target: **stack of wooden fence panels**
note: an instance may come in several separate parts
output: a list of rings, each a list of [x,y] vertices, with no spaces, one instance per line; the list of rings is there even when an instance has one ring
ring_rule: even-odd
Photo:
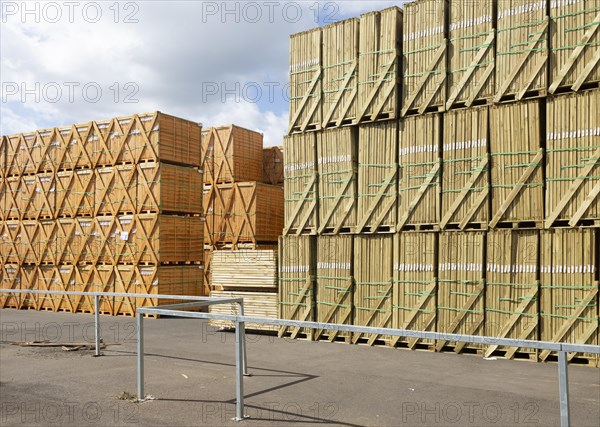
[[[598,334],[598,255],[596,235],[600,222],[600,164],[599,79],[597,75],[600,11],[594,1],[485,0],[477,3],[454,0],[418,0],[403,5],[403,12],[393,8],[329,25],[321,29],[321,61],[310,64],[311,78],[291,77],[308,88],[299,100],[306,109],[292,118],[285,142],[285,230],[280,249],[282,258],[297,258],[298,249],[288,241],[317,235],[315,265],[303,260],[301,274],[280,279],[280,316],[292,319],[314,319],[364,325],[537,340],[541,339],[596,343]],[[510,359],[552,360],[552,354],[526,348],[466,344],[457,342],[315,331],[315,338],[477,354]],[[312,127],[301,125],[297,118],[310,113],[323,115]],[[599,363],[595,356],[578,354],[569,359],[591,365]],[[319,29],[293,36],[293,40],[315,40]],[[318,58],[316,43],[304,50]],[[392,70],[400,64],[402,83]],[[297,64],[298,51],[293,52],[292,71]],[[584,254],[572,247],[592,247]],[[319,90],[318,67],[324,80]],[[399,83],[402,94],[394,101]]]
[[[1,166],[0,207],[2,219],[0,253],[0,262],[11,283],[25,289],[76,291],[134,292],[156,294],[203,295],[201,270],[203,237],[200,158],[200,125],[158,112],[153,112],[2,137],[3,162]],[[93,312],[93,298],[31,294],[3,299],[4,305],[58,311]],[[103,298],[100,307],[101,313],[134,315],[137,307],[158,304],[157,299],[150,297],[141,299]],[[125,270],[131,271],[130,276],[120,273]]]

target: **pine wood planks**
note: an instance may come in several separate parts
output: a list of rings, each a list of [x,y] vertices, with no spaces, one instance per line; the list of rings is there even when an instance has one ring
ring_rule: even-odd
[[[357,112],[359,87],[358,83],[359,63],[359,19],[353,18],[327,25],[322,28],[322,38],[323,72],[322,89],[323,93],[322,102],[322,111],[323,117],[322,128],[352,123],[356,120]]]
[[[393,320],[392,304],[393,296],[393,234],[385,235],[359,235],[354,238],[354,276],[355,280],[354,299],[354,324],[358,325],[385,328],[392,328]],[[392,337],[370,334],[354,333],[352,340],[354,344],[366,340],[366,344],[373,345],[378,339],[390,344]]]
[[[314,237],[305,235],[299,236],[290,235],[280,237],[279,242],[279,316],[283,319],[313,321],[315,317],[314,299],[315,294],[314,285],[316,250],[316,242]],[[291,338],[296,338],[301,333],[312,339],[314,335],[313,330],[293,327],[282,327],[279,331],[279,336],[290,334]]]
[[[360,20],[359,55],[358,84],[358,103],[357,122],[393,119],[399,116],[398,112],[399,104],[400,64],[401,58],[400,54],[402,33],[402,11],[397,7],[393,7],[380,11],[372,12],[361,15]]]
[[[540,95],[545,95],[547,90],[547,78],[549,63],[549,32],[550,23],[547,12],[547,1],[533,0],[505,0],[497,4],[496,39],[495,97],[494,101],[508,100],[512,99],[520,100],[529,93]]]
[[[336,234],[342,231],[349,232],[357,226],[357,201],[356,197],[357,187],[357,132],[355,128],[345,127],[343,128],[325,130],[317,133],[318,200],[319,222],[319,233],[327,232]]]
[[[600,70],[598,66],[600,59],[600,9],[596,0],[567,1],[563,0],[549,0],[550,14],[552,21],[551,30],[550,81],[549,92],[554,93],[562,87],[569,87],[576,92],[586,84],[600,82]]]
[[[454,333],[469,335],[484,335],[484,312],[485,296],[484,292],[485,252],[485,232],[474,232],[449,231],[439,233],[439,272],[437,326],[437,332]],[[476,350],[480,348],[480,344],[456,343],[439,340],[436,344],[436,350],[440,351],[449,345],[454,352],[459,353],[466,349]]]
[[[442,139],[442,115],[434,113],[421,116],[408,117],[400,121],[399,142],[398,223],[398,231],[407,225],[418,225],[423,224],[438,225],[440,221],[441,169],[441,156],[440,147]]]
[[[402,115],[413,114],[421,114],[428,111],[444,111],[446,99],[446,90],[448,46],[446,30],[446,22],[448,14],[448,7],[447,0],[420,0],[405,4],[403,18],[403,44],[402,48],[403,62],[402,101]]]
[[[450,224],[458,224],[458,228],[463,229],[470,223],[486,224],[489,220],[489,179],[488,134],[488,107],[483,107],[470,109],[449,111],[444,116],[444,134],[442,150],[443,163],[442,182],[442,212],[441,227],[445,228]]]
[[[362,125],[359,129],[358,168],[358,221],[356,232],[359,233],[364,231],[372,233],[383,230],[394,231],[397,221],[398,155],[398,125],[396,121],[388,121]]]
[[[229,290],[245,290],[249,289],[272,290],[276,290],[278,285],[277,264],[277,250],[217,250],[212,253],[211,272],[211,282],[214,287],[218,289]]]
[[[470,107],[477,101],[491,98],[495,92],[494,80],[495,60],[495,35],[494,24],[495,4],[494,0],[482,0],[475,2],[466,2],[462,0],[449,0],[448,25],[449,44],[448,49],[448,98],[446,102],[446,110],[456,105]]]
[[[598,263],[598,237],[596,229],[555,229],[541,231],[541,289],[540,304],[541,320],[540,339],[549,341],[562,342],[585,343],[595,345],[599,344],[598,294],[599,290],[597,269]],[[540,357],[543,362],[552,354],[548,351],[541,351]],[[598,355],[582,355],[589,359],[598,361]],[[578,355],[568,354],[569,360]]]
[[[322,92],[322,31],[320,27],[314,29],[290,35],[290,108],[288,133],[320,129],[322,120],[322,110],[321,106]]]
[[[353,235],[335,235],[333,236],[318,236],[317,241],[316,272],[315,290],[316,298],[316,321],[326,323],[353,324],[353,290],[354,286],[353,271],[354,260],[353,255]],[[315,339],[319,339],[323,334],[330,341],[334,341],[340,338],[349,343],[352,333],[317,329]]]
[[[501,222],[537,221],[541,224],[544,218],[544,188],[543,167],[545,142],[543,132],[544,111],[540,101],[534,100],[529,102],[498,105],[490,107],[490,147],[491,217],[490,226],[495,227]]]
[[[438,233],[432,232],[402,232],[394,235],[393,293],[393,327],[401,329],[427,331],[436,331],[437,323],[437,273]],[[415,349],[420,344],[433,345],[435,340],[424,340],[411,338],[393,337],[391,343],[403,342],[411,349]]]
[[[285,223],[284,234],[299,234],[303,232],[316,233],[318,225],[318,212],[317,208],[318,196],[317,190],[318,184],[317,171],[316,136],[313,132],[303,134],[294,134],[284,138],[285,144],[284,158],[285,162],[284,170],[285,180],[284,190],[285,196]]]
[[[277,293],[271,292],[254,292],[232,291],[211,291],[209,296],[223,298],[244,298],[244,315],[249,316],[262,317],[278,319],[277,308]],[[209,306],[209,313],[232,315],[240,315],[238,305],[233,303],[228,304],[219,304]],[[245,323],[245,328],[251,330],[274,331],[276,326],[261,324],[249,323]],[[234,322],[222,320],[209,319],[209,325],[219,327],[224,329],[236,327]]]
[[[512,338],[522,340],[539,340],[539,302],[540,298],[539,273],[538,267],[540,254],[539,230],[495,230],[488,232],[487,237],[485,308],[485,335],[504,338]],[[528,355],[531,360],[537,360],[537,350],[524,348],[512,347],[487,346],[484,350],[484,356],[489,357],[498,350],[504,351],[504,358],[513,359],[518,353]]]
[[[547,134],[546,189],[546,228],[550,227],[558,220],[568,221],[570,226],[575,226],[580,220],[591,219],[600,219],[600,205],[598,195],[600,191],[599,177],[600,169],[598,162],[600,155],[600,117],[599,113],[600,91],[595,90],[576,94],[564,95],[549,99],[547,103]]]

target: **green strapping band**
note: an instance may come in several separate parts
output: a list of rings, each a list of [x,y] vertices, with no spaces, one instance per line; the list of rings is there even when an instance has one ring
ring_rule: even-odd
[[[297,281],[306,281],[307,279],[306,277],[300,278],[291,278],[279,277],[279,281],[288,281],[292,282]]]
[[[497,33],[499,33],[516,29],[527,27],[536,26],[543,23],[547,22],[547,19],[543,19],[541,20],[535,21],[508,27],[500,29],[497,29]]]
[[[330,289],[338,291],[345,293],[347,293],[351,292],[351,290],[350,288],[346,288],[331,286],[325,286],[325,289]]]
[[[397,50],[395,49],[389,49],[385,50],[374,51],[360,52],[359,55],[367,55],[385,53],[393,53],[397,54]]]
[[[318,200],[339,199],[337,198],[342,199],[355,198],[355,195],[351,194],[346,194],[348,195],[343,195],[325,196],[320,196],[319,195]]]
[[[547,177],[546,180],[551,182],[558,181],[573,181],[581,179],[582,180],[600,179],[600,176],[577,176],[579,177],[563,178],[553,178]]]
[[[474,192],[479,192],[488,189],[488,187],[467,187],[465,188],[460,188],[452,190],[442,190],[442,193],[459,193],[463,191],[464,190],[468,190]]]
[[[440,306],[438,306],[438,309],[454,311],[458,311],[472,313],[479,314],[483,314],[483,311],[477,310],[466,309],[450,307]]]
[[[357,282],[359,281],[355,282],[358,286],[358,284],[367,285],[391,285],[391,282]]]
[[[524,49],[508,51],[501,51],[495,53],[498,55],[511,55],[520,54],[528,52],[545,52],[549,49],[543,48],[534,48],[530,49]]]
[[[516,287],[520,286],[529,287],[536,287],[539,285],[536,283],[513,283],[493,282],[488,282],[485,284],[490,285],[507,286]]]
[[[424,284],[435,283],[437,279],[434,279],[430,280],[395,280],[392,282],[397,283],[407,283]]]
[[[600,43],[596,43],[589,42],[585,43],[584,43],[566,46],[560,47],[555,47],[551,50],[558,51],[567,50],[571,50],[574,48],[584,46],[600,46]]]
[[[562,170],[566,169],[579,168],[583,168],[589,166],[593,166],[600,163],[597,162],[599,161],[593,161],[595,162],[587,163],[576,164],[561,166],[560,169]]]
[[[550,317],[566,319],[575,319],[587,321],[598,321],[598,318],[588,318],[584,317],[572,316],[553,314],[549,314],[541,312],[540,315],[546,317]]]
[[[598,286],[575,286],[555,285],[542,285],[539,287],[546,289],[576,289],[583,290],[594,289],[598,289]]]
[[[442,279],[438,279],[439,282],[450,283],[454,283],[473,284],[479,284],[483,283],[483,280],[458,280]]]
[[[431,165],[435,165],[439,163],[438,161],[431,161],[429,162],[411,163],[399,163],[398,166],[401,167],[411,167],[416,166]]]
[[[404,51],[403,53],[404,55],[408,55],[416,53],[420,53],[422,52],[429,51],[437,49],[446,43],[440,43],[442,44],[438,44],[426,46],[422,48],[410,51]]]
[[[542,164],[539,162],[535,162],[537,163],[526,163],[518,164],[504,165],[503,167],[504,169],[519,168],[535,166],[539,166]]]
[[[420,308],[410,307],[406,307],[395,305],[391,306],[396,309],[411,311],[417,311],[425,313],[431,313],[435,314],[436,312],[436,310],[429,310]]]
[[[592,301],[587,304],[566,305],[555,305],[554,308],[556,309],[569,308],[569,309],[585,307],[595,307],[598,305],[594,302],[596,301]]]
[[[321,68],[319,67],[315,68],[312,68],[304,70],[297,71],[291,72],[290,73],[291,76],[294,75],[306,73],[310,72],[317,71]]]
[[[539,184],[531,183],[516,183],[512,184],[495,184],[490,186],[493,188],[505,188],[524,187],[538,187],[543,186],[543,183],[537,183]]]
[[[350,305],[338,304],[336,304],[324,301],[317,300],[316,304],[323,305],[332,306],[346,308],[350,309],[351,307]]]
[[[451,291],[450,294],[451,295],[471,296],[478,296],[481,294],[479,293],[473,293],[465,292]]]
[[[279,301],[278,303],[281,305],[299,306],[304,306],[304,307],[308,306],[307,304],[303,303],[299,303],[287,302]]]
[[[324,69],[331,68],[343,65],[351,64],[357,61],[354,59],[352,60],[350,60],[332,64],[326,66],[324,65],[321,67]]]
[[[487,156],[483,155],[485,156],[479,156],[469,157],[450,159],[445,159],[444,158],[443,163],[449,163],[460,162],[476,160],[484,159]]]
[[[397,190],[401,191],[404,191],[418,189],[422,187],[422,185],[417,185],[413,186],[401,187]],[[426,185],[429,186],[438,186],[440,182],[434,181],[431,182]]]
[[[492,31],[485,32],[473,34],[470,34],[458,37],[452,38],[450,38],[450,41],[461,40],[475,38],[483,36],[486,36],[492,33],[493,33],[493,29]]]
[[[574,12],[570,12],[565,14],[559,15],[552,17],[555,19],[560,19],[568,17],[575,16],[589,12],[595,12],[600,11],[600,8],[589,8],[591,9],[587,9],[579,10]]]
[[[537,317],[537,314],[531,314],[524,312],[518,312],[507,310],[495,309],[489,308],[485,308],[485,311],[491,312],[495,312],[505,314],[516,314],[524,316],[533,318]]]
[[[546,149],[547,154],[548,153],[560,152],[579,151],[592,151],[597,149],[600,148],[600,146],[588,145],[584,145],[586,146],[565,147],[553,149]]]
[[[432,70],[418,73],[408,74],[404,74],[404,76],[408,78],[413,77],[418,77],[429,74],[437,74],[446,73],[446,69],[443,69],[439,70],[436,69]]]
[[[367,311],[376,311],[388,313],[391,311],[389,310],[379,308],[375,308],[365,307],[355,305],[355,309]]]
[[[436,294],[436,292],[429,293],[425,292],[404,292],[404,295],[411,296],[417,296],[421,297],[426,296],[428,297],[437,295]]]

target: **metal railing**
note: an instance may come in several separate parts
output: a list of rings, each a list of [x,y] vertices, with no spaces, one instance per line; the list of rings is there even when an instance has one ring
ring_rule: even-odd
[[[236,348],[236,422],[245,419],[244,410],[243,377],[248,374],[245,335],[245,322],[269,325],[293,327],[404,337],[501,346],[516,347],[554,351],[558,353],[558,370],[561,426],[566,427],[570,425],[567,352],[600,354],[600,346],[593,345],[516,339],[396,329],[279,319],[245,316],[244,311],[243,298],[200,297],[175,295],[118,293],[106,292],[88,292],[36,290],[0,289],[0,293],[17,293],[94,296],[94,311],[95,321],[96,355],[100,356],[100,339],[99,298],[104,297],[128,297],[185,300],[191,302],[152,307],[141,307],[136,310],[137,333],[137,388],[138,400],[144,400],[144,314],[151,314],[176,317],[223,320],[235,322]],[[235,303],[238,307],[239,315],[230,315],[210,313],[181,311],[181,310],[226,303]]]
[[[440,340],[503,346],[518,347],[555,351],[558,353],[558,366],[560,409],[561,426],[566,427],[570,424],[567,352],[582,352],[596,354],[600,354],[600,346],[584,344],[579,344],[478,336],[422,331],[395,329],[304,321],[300,321],[246,316],[240,310],[240,315],[229,315],[210,313],[182,312],[166,305],[165,307],[147,307],[139,308],[137,312],[138,338],[138,399],[145,399],[143,372],[144,368],[143,331],[143,314],[153,314],[170,316],[231,321],[235,323],[236,343],[236,416],[233,420],[240,421],[246,418],[244,411],[243,378],[247,373],[245,342],[245,322],[259,324],[361,333],[403,337]]]

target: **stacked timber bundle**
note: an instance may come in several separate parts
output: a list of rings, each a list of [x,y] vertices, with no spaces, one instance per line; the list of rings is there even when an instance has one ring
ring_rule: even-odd
[[[356,232],[360,233],[364,231],[372,233],[380,231],[394,232],[397,221],[398,155],[398,122],[392,121],[364,125],[359,128],[358,169],[358,221]]]
[[[441,333],[473,335],[484,335],[484,299],[485,232],[472,232],[449,231],[440,233],[439,240],[439,274],[437,318],[437,331]],[[466,350],[479,350],[480,344],[452,342],[438,340],[436,344],[436,351],[442,351],[446,347],[450,347],[456,354]]]
[[[446,102],[446,109],[457,107],[471,107],[476,101],[490,99],[495,93],[494,78],[495,56],[495,32],[494,28],[495,0],[481,0],[467,3],[463,0],[449,0],[449,5],[448,98]]]
[[[306,321],[315,321],[315,297],[314,282],[316,259],[316,242],[313,236],[304,235],[300,236],[282,236],[279,240],[279,318]],[[290,334],[291,338],[296,338],[301,333],[312,339],[315,330],[295,327],[282,327],[279,332],[279,336]]]
[[[400,329],[426,331],[436,331],[437,297],[437,257],[438,235],[434,232],[401,232],[394,236],[394,268],[393,305],[393,327]],[[433,350],[434,340],[399,337],[394,337],[392,343],[396,344],[399,340],[410,349],[416,349],[422,344]]]
[[[354,238],[354,276],[355,280],[354,299],[354,324],[379,328],[391,328],[393,323],[392,301],[393,297],[393,235],[359,235]],[[381,341],[391,345],[391,337],[375,334],[354,333],[352,340],[354,344],[366,340],[367,345],[372,345],[377,341]]]
[[[307,133],[303,134],[294,134],[285,138],[285,149],[284,153],[285,163],[284,167],[285,183],[284,187],[285,197],[285,225],[284,234],[316,233],[318,224],[317,197],[317,188],[318,184],[316,154],[316,137],[314,133]]]
[[[437,228],[440,221],[440,194],[441,160],[440,145],[442,138],[442,115],[434,113],[421,116],[409,117],[400,122],[399,147],[399,165],[400,169],[398,199],[398,230],[402,230],[408,226],[417,226],[421,228],[428,226],[433,229]]]
[[[263,149],[263,173],[262,182],[274,185],[284,185],[284,146],[276,146],[274,147],[268,147]]]
[[[211,268],[211,284],[214,290],[209,295],[213,297],[221,297],[244,298],[244,314],[264,317],[277,318],[277,289],[278,285],[277,264],[277,250],[214,250]],[[230,305],[214,305],[209,307],[210,313],[231,314],[239,314],[235,303]],[[209,325],[225,328],[233,327],[233,322],[210,319]],[[246,324],[246,328],[261,330],[274,330],[272,326],[256,324]]]
[[[458,225],[459,229],[464,229],[471,225],[481,228],[485,228],[489,219],[489,182],[488,171],[489,167],[488,146],[488,107],[481,107],[472,109],[450,111],[445,114],[444,121],[442,190],[442,212],[441,227],[445,228],[449,225]]]
[[[535,226],[541,226],[544,218],[544,186],[542,165],[544,160],[542,123],[543,115],[542,104],[537,100],[521,103],[512,103],[490,107],[490,148],[491,174],[490,179],[492,191],[491,196],[492,213],[490,227],[496,227],[500,222],[517,223],[533,221]]]
[[[489,336],[522,340],[539,340],[539,290],[538,272],[539,250],[539,230],[495,230],[489,232],[487,236],[487,272],[485,298],[485,335]],[[537,361],[537,349],[489,345],[484,350],[484,357],[490,357],[500,351],[504,358],[512,359],[518,356]]]
[[[428,111],[444,111],[446,100],[446,87],[448,46],[446,31],[447,7],[447,0],[421,0],[405,4],[403,18],[403,43],[402,47],[403,61],[402,104],[402,115],[421,114]]]
[[[550,0],[551,33],[550,78],[549,92],[553,94],[561,88],[569,87],[576,92],[591,83],[595,88],[600,80],[600,67],[598,67],[598,58],[600,54],[600,11],[597,0],[584,0],[572,1]]]
[[[290,115],[288,133],[316,130],[321,129],[322,117],[321,99],[322,95],[322,41],[322,31],[320,27],[300,33],[291,35],[290,40]]]
[[[548,46],[550,22],[547,13],[547,2],[538,0],[505,0],[498,3],[497,17],[496,64],[495,80],[496,88],[494,102],[509,100],[519,100],[528,96],[546,96],[549,51]]]
[[[316,321],[325,323],[352,324],[353,320],[353,278],[352,274],[353,268],[353,235],[335,235],[333,236],[319,236],[317,240],[316,275]],[[348,332],[317,330],[315,339],[323,337],[330,341],[342,339],[349,343],[352,335]]]
[[[209,234],[205,240],[214,248],[218,248],[226,244],[233,244],[234,248],[243,243],[250,243],[255,245],[266,242],[275,242],[280,234],[283,226],[284,193],[282,187],[255,182],[237,182],[213,186],[206,185],[204,191],[204,199],[207,207],[205,227]]]
[[[204,167],[210,171],[204,182],[213,185],[221,183],[227,183],[245,181],[261,181],[263,170],[263,159],[262,155],[263,145],[263,134],[240,127],[234,124],[209,128],[202,136],[202,142],[207,152],[204,156]]]
[[[546,228],[566,222],[573,227],[586,220],[600,220],[599,185],[600,164],[597,162],[600,157],[600,90],[579,93],[559,96],[549,99],[547,103],[547,123],[546,198]]]
[[[25,289],[72,291],[116,291],[202,295],[202,273],[198,266],[202,260],[203,230],[202,213],[200,159],[200,128],[197,123],[154,112],[2,137],[3,163],[0,207],[2,220],[0,253],[2,265],[14,265],[15,279]],[[93,312],[93,297],[77,298],[47,294],[32,295],[6,299],[10,303],[18,300],[21,307],[58,311]],[[159,303],[154,299],[127,300],[103,297],[99,308],[102,313],[134,315],[138,306]],[[132,270],[127,286],[117,271]]]
[[[352,232],[357,224],[357,202],[356,198],[357,184],[356,178],[357,174],[357,133],[355,128],[345,127],[344,128],[327,130],[318,133],[317,138],[318,187],[319,233],[328,233],[337,234],[341,232]]]
[[[402,33],[402,11],[395,6],[381,11],[372,12],[361,15],[360,20],[360,27],[358,85],[358,102],[357,123],[361,122],[393,119],[399,116],[398,111],[399,107],[400,65],[401,58],[400,54]]]
[[[358,83],[359,61],[359,19],[353,18],[324,26],[322,30],[323,42],[322,46],[323,52],[323,98],[322,102],[323,128],[351,124],[356,120],[359,88]]]
[[[599,250],[598,229],[554,229],[541,232],[541,291],[540,304],[541,318],[540,339],[547,341],[599,345],[599,315],[598,308],[599,296],[598,273],[598,256]],[[600,359],[598,355],[569,353],[568,358],[580,357],[588,360],[589,364],[600,366]],[[551,352],[545,350],[540,353],[540,359],[546,362],[552,356]]]

